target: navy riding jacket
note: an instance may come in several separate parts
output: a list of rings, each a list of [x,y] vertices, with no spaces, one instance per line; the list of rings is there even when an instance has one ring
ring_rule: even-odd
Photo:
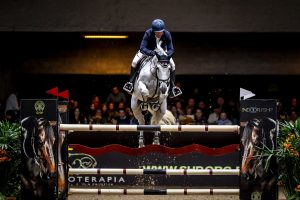
[[[145,54],[149,56],[154,55],[150,53],[156,48],[156,39],[154,31],[153,32],[151,28],[146,31],[145,32],[143,39],[140,46],[140,51]],[[161,47],[165,50],[167,50],[167,54],[170,59],[174,53],[174,50],[172,42],[172,38],[170,32],[166,30],[163,30],[164,33],[160,39],[162,42]]]

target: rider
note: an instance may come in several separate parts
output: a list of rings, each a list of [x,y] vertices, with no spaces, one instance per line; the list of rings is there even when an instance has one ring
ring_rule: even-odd
[[[132,95],[133,89],[133,85],[139,70],[140,61],[147,56],[154,56],[158,54],[154,50],[156,49],[158,42],[162,41],[161,47],[165,50],[168,58],[170,62],[172,69],[170,77],[171,78],[170,83],[170,87],[169,94],[171,98],[173,98],[182,94],[181,90],[175,84],[175,64],[172,58],[173,53],[174,55],[174,50],[172,42],[172,38],[170,32],[165,29],[165,25],[163,20],[159,19],[155,19],[152,23],[152,27],[150,29],[146,30],[141,43],[140,48],[134,58],[132,62],[130,77],[130,82],[128,82],[124,85],[123,89]]]

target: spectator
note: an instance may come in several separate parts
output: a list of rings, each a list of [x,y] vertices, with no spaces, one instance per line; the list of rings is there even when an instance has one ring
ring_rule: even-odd
[[[215,107],[213,110],[213,112],[209,114],[208,120],[208,124],[217,124],[217,121],[219,118],[220,111],[221,112],[219,107]]]
[[[88,112],[88,115],[89,123],[92,123],[92,119],[95,114],[96,110],[95,111],[95,107],[93,103],[90,105]]]
[[[217,105],[219,108],[221,112],[226,111],[225,101],[223,97],[221,97],[221,96],[217,98]]]
[[[100,108],[98,108],[95,113],[95,114],[92,118],[91,122],[89,123],[96,124],[104,124],[105,122],[102,116],[102,112]]]
[[[298,119],[298,115],[296,111],[294,110],[290,111],[290,112],[288,116],[288,121],[293,122],[293,123]]]
[[[178,116],[183,115],[185,114],[185,113],[182,107],[182,105],[181,101],[177,101],[175,105],[178,113],[180,115]]]
[[[126,113],[130,121],[130,123],[128,124],[134,125],[138,125],[138,121],[134,116],[132,111],[128,106],[126,109]]]
[[[70,117],[70,123],[73,124],[84,124],[85,122],[84,118],[81,113],[79,108],[75,108],[74,111],[74,112]]]
[[[124,102],[126,105],[127,100],[125,95],[124,93],[120,91],[118,87],[114,87],[113,86],[112,91],[108,96],[106,102],[106,103],[113,102],[117,107],[120,102]]]
[[[206,119],[208,117],[210,113],[209,114],[209,109],[207,107],[205,102],[204,101],[200,101],[199,100],[198,107],[203,113],[203,114],[205,117]]]
[[[125,111],[126,110],[120,109],[118,113],[119,116],[116,118],[117,122],[117,124],[130,124],[130,120],[127,116],[125,112]]]
[[[92,100],[92,104],[94,104],[95,109],[96,109],[100,108],[100,100],[98,96],[96,95],[95,95]]]
[[[195,111],[195,99],[193,98],[189,98],[188,100],[188,104],[186,108],[186,111],[189,107],[190,108],[192,113],[196,112]]]
[[[18,113],[20,108],[19,105],[18,99],[18,95],[17,92],[14,92],[10,94],[6,100],[5,114],[8,111],[14,111]]]
[[[226,112],[222,112],[221,111],[219,120],[217,120],[217,125],[232,125],[231,119],[230,121],[227,117],[227,116]]]
[[[195,124],[198,125],[203,125],[207,124],[207,120],[201,109],[196,109],[195,118],[194,116]]]

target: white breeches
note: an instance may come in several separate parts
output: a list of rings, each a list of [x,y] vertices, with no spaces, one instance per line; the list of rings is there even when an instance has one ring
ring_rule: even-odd
[[[135,56],[132,62],[132,67],[135,68],[136,68],[137,65],[141,59],[145,56],[146,56],[146,55],[142,53],[139,51],[138,51]],[[175,69],[175,64],[173,58],[170,59],[170,64],[172,68],[172,71],[176,70]]]

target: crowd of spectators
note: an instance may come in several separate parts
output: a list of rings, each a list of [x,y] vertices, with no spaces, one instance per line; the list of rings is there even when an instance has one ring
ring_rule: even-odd
[[[168,99],[168,110],[170,110],[176,119],[177,124],[214,125],[239,125],[239,96],[228,93],[219,88],[208,92],[210,95],[199,92],[198,87],[188,94],[185,94],[173,99]],[[111,93],[106,97],[102,98],[95,94],[90,101],[90,105],[82,105],[75,99],[71,100],[69,105],[70,119],[70,123],[81,124],[138,124],[130,108],[130,96],[122,91],[117,87],[113,87]],[[288,103],[284,107],[280,99],[278,99],[278,119],[282,120],[293,121],[298,118],[300,111],[297,98],[291,98]]]
[[[222,125],[239,125],[239,99],[238,95],[233,95],[219,88],[203,93],[201,93],[197,87],[193,91],[172,99],[168,99],[168,110],[170,110],[176,119],[177,124],[190,124],[203,125],[207,124]],[[130,96],[115,86],[108,95],[102,96],[95,95],[89,100],[84,102],[90,102],[83,105],[78,99],[71,99],[69,103],[69,122],[75,124],[138,124],[138,123],[134,116],[130,107]],[[293,97],[284,102],[280,99],[278,99],[278,120],[294,121],[299,117],[300,111],[299,101],[297,98]],[[17,92],[13,92],[8,97],[5,102],[0,103],[0,107],[2,114],[0,118],[1,120],[16,121],[18,120],[19,112],[19,101]]]

